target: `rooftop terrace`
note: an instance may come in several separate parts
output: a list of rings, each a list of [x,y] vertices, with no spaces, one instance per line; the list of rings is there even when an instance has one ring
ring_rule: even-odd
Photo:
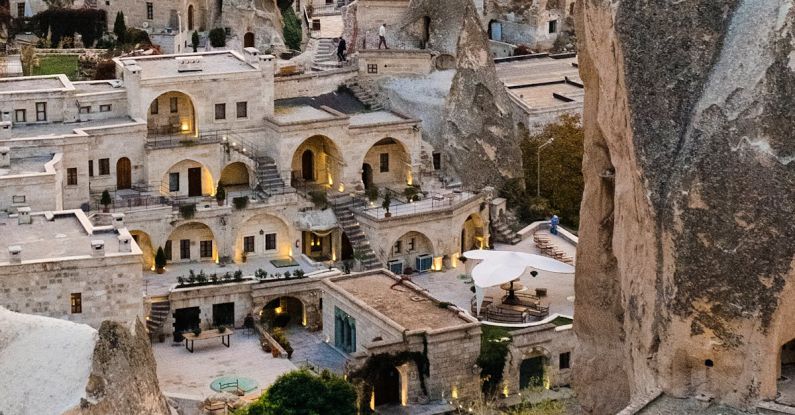
[[[177,77],[194,77],[198,75],[210,75],[246,72],[255,72],[259,70],[248,63],[241,57],[229,51],[215,52],[193,54],[167,55],[121,58],[119,61],[126,65],[137,64],[141,69],[141,80]],[[201,71],[193,71],[179,72],[177,57],[202,57]]]
[[[425,329],[423,328],[438,329],[470,323],[455,312],[438,306],[437,302],[423,292],[409,285],[403,284],[396,284],[397,280],[383,273],[367,273],[369,274],[352,275],[333,279],[329,282],[343,291],[345,295],[363,302],[404,328],[410,330]]]
[[[326,120],[335,118],[335,115],[327,111],[307,105],[297,105],[295,106],[277,106],[275,109],[273,118],[278,123],[283,124],[301,122],[308,122]]]
[[[31,261],[48,260],[55,262],[71,257],[92,255],[92,241],[97,240],[104,241],[105,254],[119,254],[118,232],[110,228],[95,231],[85,215],[81,210],[55,212],[50,220],[43,214],[32,214],[32,224],[19,224],[16,217],[0,217],[0,263],[8,263],[10,256],[8,250],[9,246],[20,246],[22,250],[22,262]]]
[[[135,121],[129,116],[116,117],[82,122],[66,123],[42,123],[20,124],[15,124],[12,130],[11,138],[28,138],[48,136],[54,136],[69,135],[73,134],[76,129],[82,129],[96,127],[106,127],[116,125],[127,124]]]
[[[511,94],[529,107],[534,109],[554,107],[574,102],[580,104],[583,100],[584,92],[577,65],[577,58],[554,59],[546,57],[500,63],[496,65],[498,77],[506,86]]]
[[[56,90],[63,89],[69,86],[64,82],[65,76],[59,75],[49,75],[47,76],[21,77],[9,78],[0,78],[0,94],[36,91]]]
[[[0,177],[26,174],[45,173],[45,164],[53,159],[53,155],[42,155],[38,156],[21,158],[12,158],[9,167],[0,167]]]

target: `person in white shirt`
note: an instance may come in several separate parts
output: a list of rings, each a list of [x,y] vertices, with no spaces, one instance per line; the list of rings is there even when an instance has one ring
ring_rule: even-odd
[[[382,43],[385,49],[389,49],[389,48],[386,44],[385,36],[386,34],[386,25],[382,24],[379,29],[379,40],[378,49],[382,49],[381,48]]]

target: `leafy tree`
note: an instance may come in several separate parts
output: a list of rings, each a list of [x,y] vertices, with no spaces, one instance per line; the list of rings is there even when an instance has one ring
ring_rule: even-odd
[[[127,29],[123,12],[119,11],[116,16],[113,28],[113,31],[117,38],[118,43],[122,44],[126,43]]]
[[[46,47],[56,47],[62,43],[62,39],[68,37],[74,38],[75,33],[79,33],[82,37],[83,44],[87,47],[91,47],[104,31],[107,23],[106,13],[104,10],[84,8],[77,9],[69,8],[51,8],[36,14],[32,20],[33,29],[37,36],[44,39],[49,37],[49,42],[44,42]]]
[[[282,374],[259,399],[243,411],[240,415],[310,415],[314,414],[333,415],[356,415],[356,407],[355,403],[357,396],[354,386],[341,377],[326,371],[317,376],[305,369]]]
[[[212,47],[224,47],[226,44],[226,31],[222,28],[212,28],[209,33],[209,40]]]
[[[199,36],[197,30],[192,33],[191,41],[191,45],[194,53],[198,51],[197,50],[199,45]]]
[[[526,133],[521,145],[523,156],[524,176],[528,191],[524,196],[524,210],[531,211],[546,210],[545,215],[553,213],[561,215],[561,221],[576,228],[579,223],[579,210],[584,187],[582,172],[583,146],[584,135],[579,115],[562,115],[558,122],[548,125],[539,133],[532,136]],[[547,142],[551,142],[540,150],[540,200],[536,195],[536,188],[539,182],[538,167],[538,151],[540,146]]]
[[[511,338],[509,332],[503,328],[494,326],[482,326],[481,343],[481,351],[476,363],[481,369],[481,375],[483,392],[488,395],[492,395],[497,392],[502,380],[503,372]]]
[[[381,205],[384,210],[388,213],[389,213],[391,205],[391,197],[389,192],[385,190],[384,195],[384,197]]]
[[[300,22],[293,9],[288,7],[282,11],[284,23],[283,34],[285,43],[287,47],[293,50],[300,50],[302,37],[301,26]]]

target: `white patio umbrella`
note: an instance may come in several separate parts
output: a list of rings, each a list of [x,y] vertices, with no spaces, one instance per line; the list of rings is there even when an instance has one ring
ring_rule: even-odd
[[[472,269],[471,274],[475,286],[476,304],[477,315],[479,315],[482,302],[485,295],[484,289],[512,281],[520,277],[528,267],[538,270],[555,273],[574,273],[574,267],[554,259],[534,254],[512,251],[476,250],[464,252],[465,258],[481,261]]]

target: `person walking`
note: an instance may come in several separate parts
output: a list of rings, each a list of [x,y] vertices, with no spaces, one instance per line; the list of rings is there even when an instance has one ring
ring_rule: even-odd
[[[385,23],[380,26],[379,31],[379,40],[378,49],[382,49],[381,48],[382,43],[385,49],[389,49],[389,47],[387,46],[385,38],[386,34],[386,27]]]
[[[340,63],[345,62],[347,61],[345,55],[345,54],[347,47],[346,42],[344,38],[340,38],[337,47],[337,56]]]

